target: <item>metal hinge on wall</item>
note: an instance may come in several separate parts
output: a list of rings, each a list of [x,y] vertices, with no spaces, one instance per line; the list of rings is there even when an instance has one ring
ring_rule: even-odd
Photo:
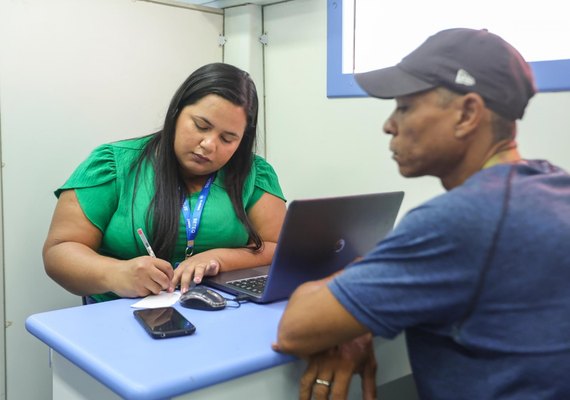
[[[268,45],[268,41],[269,41],[267,33],[263,33],[259,38],[259,42],[264,45]]]
[[[227,42],[227,37],[221,34],[219,34],[218,39],[218,43],[219,47],[223,47]],[[260,36],[259,37],[259,42],[264,45],[268,45],[268,40],[269,42],[268,35],[265,33]]]
[[[219,33],[218,42],[219,47],[223,47],[226,44],[227,40],[227,39],[224,35],[220,34]]]

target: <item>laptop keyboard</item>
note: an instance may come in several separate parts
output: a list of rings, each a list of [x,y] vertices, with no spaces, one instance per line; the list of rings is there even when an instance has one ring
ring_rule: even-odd
[[[263,292],[267,281],[267,275],[260,276],[251,278],[246,278],[227,282],[228,285],[233,286],[237,288],[260,296]]]

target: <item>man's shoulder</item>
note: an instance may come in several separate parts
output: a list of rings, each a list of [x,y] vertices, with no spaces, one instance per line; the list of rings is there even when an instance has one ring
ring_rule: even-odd
[[[429,200],[410,210],[400,223],[407,227],[422,230],[427,230],[454,232],[463,229],[462,227],[469,226],[473,227],[482,224],[487,224],[494,212],[488,212],[489,208],[494,208],[492,204],[498,204],[493,198],[497,196],[493,194],[469,190],[468,188],[460,186],[452,190],[439,195]]]

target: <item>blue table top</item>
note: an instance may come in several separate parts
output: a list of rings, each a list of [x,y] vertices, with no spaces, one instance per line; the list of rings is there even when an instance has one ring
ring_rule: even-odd
[[[125,399],[149,400],[169,398],[245,375],[293,361],[294,357],[277,353],[271,349],[271,343],[276,339],[277,325],[287,302],[280,302],[264,305],[246,303],[235,309],[231,308],[213,312],[188,309],[175,305],[178,310],[196,326],[196,332],[191,336],[163,339],[152,339],[135,319],[131,305],[137,300],[122,299],[113,301],[46,312],[33,315],[26,319],[26,329],[57,352]]]

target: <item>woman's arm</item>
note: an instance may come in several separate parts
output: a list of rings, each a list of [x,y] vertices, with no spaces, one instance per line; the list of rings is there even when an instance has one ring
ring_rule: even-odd
[[[139,297],[151,294],[157,294],[162,290],[174,290],[170,285],[173,274],[172,268],[169,262],[148,256],[140,257],[129,260],[121,260],[99,255],[97,251],[101,243],[102,237],[101,231],[88,220],[80,206],[74,190],[67,190],[61,194],[56,206],[46,241],[43,248],[43,257],[45,269],[48,275],[67,290],[78,295],[87,295],[103,293],[111,291],[122,297]]]
[[[182,292],[187,291],[191,280],[199,284],[204,275],[215,275],[222,271],[267,265],[271,263],[286,211],[285,201],[268,193],[264,193],[261,197],[251,208],[248,215],[253,226],[259,234],[263,242],[263,246],[260,252],[256,252],[243,248],[232,249],[228,248],[211,249],[195,255],[181,263],[175,270],[172,283],[174,287],[180,282]]]

